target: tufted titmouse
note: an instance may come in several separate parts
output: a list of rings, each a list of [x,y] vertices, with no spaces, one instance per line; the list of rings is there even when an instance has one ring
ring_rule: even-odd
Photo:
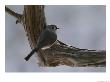
[[[36,47],[28,54],[29,55],[24,58],[27,62],[29,60],[32,55],[40,49],[48,49],[49,48],[56,42],[57,38],[56,30],[60,28],[56,28],[58,27],[54,25],[47,25],[43,32],[41,33],[38,39]]]

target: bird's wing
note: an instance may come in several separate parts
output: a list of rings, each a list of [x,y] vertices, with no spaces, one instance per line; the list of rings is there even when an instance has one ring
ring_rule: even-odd
[[[42,48],[46,46],[50,46],[56,41],[57,37],[56,33],[53,32],[49,30],[44,30],[39,37],[37,44],[37,47],[38,45],[41,49]]]

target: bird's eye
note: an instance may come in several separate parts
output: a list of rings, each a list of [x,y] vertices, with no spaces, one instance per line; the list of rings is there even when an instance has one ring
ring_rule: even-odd
[[[54,27],[51,28],[54,29]]]

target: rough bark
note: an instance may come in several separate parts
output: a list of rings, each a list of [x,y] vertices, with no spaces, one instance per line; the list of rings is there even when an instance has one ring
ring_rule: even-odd
[[[56,44],[55,44],[49,49],[43,50],[39,50],[37,55],[36,53],[36,55],[39,60],[39,65],[42,66],[57,66],[61,65],[74,66],[80,67],[85,66],[99,67],[103,66],[102,67],[106,66],[106,51],[102,50],[92,50],[76,48],[72,46],[69,46],[62,42],[58,40]],[[23,24],[24,28],[26,32],[26,34],[28,38],[30,46],[32,49],[36,46],[37,40],[39,36],[39,35],[42,31],[43,30],[45,25],[46,25],[46,21],[44,9],[45,9],[43,5],[36,5],[38,6],[32,5],[26,5],[25,4],[24,9],[23,15],[16,13],[8,8],[6,7],[5,6],[5,11],[11,15],[17,18],[17,19],[16,23],[20,23]]]

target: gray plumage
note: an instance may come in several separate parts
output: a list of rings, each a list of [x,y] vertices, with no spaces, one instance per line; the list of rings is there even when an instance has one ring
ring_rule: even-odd
[[[32,55],[40,49],[45,49],[49,48],[54,44],[57,39],[56,29],[57,30],[58,29],[60,28],[58,28],[54,25],[47,25],[43,32],[41,33],[38,39],[36,47],[28,54],[29,55],[24,58],[27,62],[29,60]]]

